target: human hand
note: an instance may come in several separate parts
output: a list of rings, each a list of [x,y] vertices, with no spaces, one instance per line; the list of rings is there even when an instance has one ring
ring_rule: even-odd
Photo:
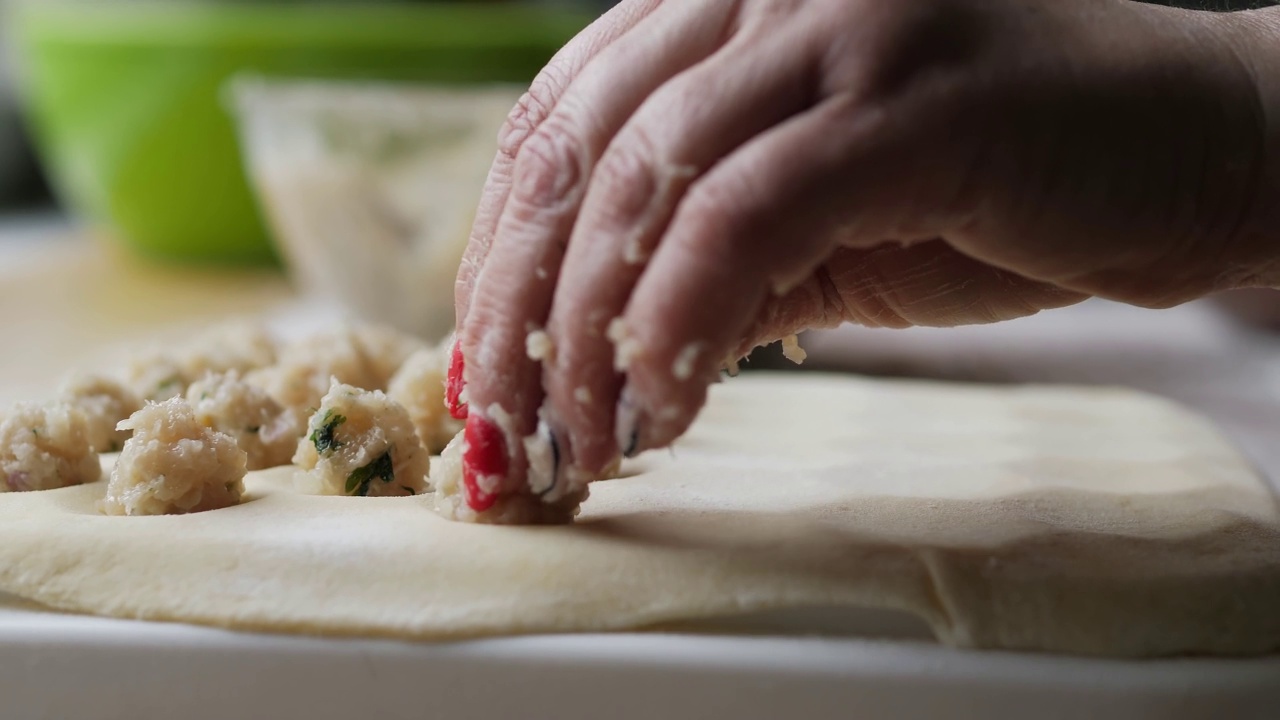
[[[888,4],[869,0],[627,0],[583,33],[550,62],[505,126],[456,289],[460,346],[451,383],[455,402],[465,379],[472,498],[520,491],[526,478],[525,435],[553,448],[552,481],[589,479],[619,456],[669,444],[690,425],[720,367],[754,347],[801,330],[849,322],[896,327],[994,322],[1099,296],[1147,306],[1168,306],[1219,289],[1280,281],[1274,234],[1277,197],[1275,129],[1247,50],[1255,28],[1239,16],[1187,12],[1117,0],[921,0]]]

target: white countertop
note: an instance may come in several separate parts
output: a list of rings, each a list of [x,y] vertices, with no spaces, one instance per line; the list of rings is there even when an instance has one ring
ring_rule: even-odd
[[[36,612],[0,597],[0,693],[6,718],[146,718],[303,717],[313,720],[360,717],[755,718],[789,717],[934,718],[1271,718],[1280,706],[1280,659],[1131,662],[953,650],[922,640],[795,637],[722,637],[670,634],[626,634],[515,638],[451,644],[418,644],[267,636],[191,627]],[[908,369],[964,379],[1125,383],[1171,395],[1211,415],[1275,477],[1280,466],[1280,340],[1231,324],[1202,304],[1153,314],[1102,302],[1005,325],[954,331],[879,332],[855,329],[806,338],[814,361],[851,367]],[[257,311],[286,313],[295,302],[284,280],[270,272],[236,274],[151,268],[84,240],[55,218],[37,216],[20,223],[0,221],[0,332],[22,338],[23,353],[5,352],[0,402],[42,395],[61,372],[121,342],[173,332],[189,314],[205,319]]]

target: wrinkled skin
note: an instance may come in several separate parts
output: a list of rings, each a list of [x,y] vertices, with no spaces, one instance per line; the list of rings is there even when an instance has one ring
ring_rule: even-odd
[[[564,48],[535,81],[505,125],[457,286],[458,327],[472,422],[486,422],[476,410],[497,402],[513,417],[520,433],[533,433],[541,407],[565,462],[587,473],[599,471],[635,440],[635,451],[667,446],[689,427],[724,361],[793,332],[853,322],[876,326],[948,326],[1006,320],[1100,296],[1148,307],[1170,306],[1221,289],[1280,284],[1280,131],[1280,18],[1274,9],[1235,14],[1196,13],[1115,0],[916,0],[907,3],[866,0],[626,0]],[[620,315],[634,344],[625,372],[618,372],[607,328]],[[544,326],[556,351],[540,363],[526,356],[525,335]],[[508,438],[513,475],[524,472],[520,444]]]

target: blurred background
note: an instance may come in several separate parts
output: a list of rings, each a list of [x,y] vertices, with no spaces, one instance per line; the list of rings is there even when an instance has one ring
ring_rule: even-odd
[[[201,323],[254,314],[288,327],[350,319],[379,321],[436,341],[451,331],[453,278],[502,120],[527,84],[559,48],[613,3],[591,0],[0,0],[0,338],[0,400],[43,397],[69,366],[90,364],[110,347],[161,341]]]
[[[283,270],[294,288],[358,317],[383,321],[433,339],[449,332],[452,279],[501,121],[524,87],[559,48],[612,3],[592,0],[493,1],[327,0],[0,0],[0,243],[49,227],[71,228],[98,251],[179,270]]]
[[[106,346],[162,337],[200,321],[267,313],[285,326],[326,321],[335,314],[385,322],[433,341],[450,332],[453,279],[502,118],[528,82],[559,47],[611,4],[608,0],[416,2],[397,0],[0,0],[0,337],[7,339],[0,365],[0,401],[44,394],[57,375]],[[811,368],[989,382],[1071,382],[1132,385],[1183,400],[1214,416],[1270,467],[1280,469],[1280,345],[1270,327],[1280,327],[1277,293],[1254,290],[1156,313],[1098,301],[994,327],[898,331],[848,328],[805,336]],[[790,367],[775,348],[765,348],[745,368]],[[1223,8],[1232,4],[1188,1],[1185,5]]]
[[[134,87],[118,101],[137,100],[137,93],[171,93],[164,101],[177,104],[180,95],[198,90],[191,83],[216,84],[218,76],[239,70],[280,70],[306,77],[425,78],[463,82],[478,79],[526,80],[537,62],[567,32],[613,5],[615,0],[530,0],[506,3],[488,0],[329,0],[314,2],[308,0],[83,0],[0,0],[0,212],[55,202],[36,156],[32,135],[49,126],[43,154],[55,177],[72,172],[56,160],[63,143],[77,140],[67,135],[68,114],[109,110],[101,104],[116,82]],[[440,66],[411,69],[414,55],[449,53],[449,35],[457,33],[457,44],[468,45],[460,36],[482,31],[488,18],[508,17],[505,37],[492,39],[484,49],[471,48],[473,56],[508,55],[487,69],[467,69],[462,56]],[[54,87],[32,89],[37,98],[27,105],[29,117],[24,121],[15,65],[21,64]],[[116,134],[134,130],[132,138],[115,135],[116,141],[138,140],[145,120],[161,121],[162,107],[136,113],[133,128],[116,127]],[[394,47],[379,49],[382,59],[363,61],[349,59],[360,43],[382,45],[381,40]],[[87,201],[94,188],[64,188],[55,196],[72,207]],[[438,5],[487,6],[481,12],[443,17],[433,12]],[[67,95],[97,85],[97,78],[113,78],[97,89],[98,99],[78,103]],[[186,70],[145,66],[162,60],[186,65]],[[424,23],[434,27],[428,38],[411,38]],[[530,16],[539,19],[530,27],[511,30]]]

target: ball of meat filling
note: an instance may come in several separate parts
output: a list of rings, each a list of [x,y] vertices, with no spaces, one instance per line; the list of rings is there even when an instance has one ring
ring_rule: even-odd
[[[280,405],[300,416],[303,421],[313,413],[328,390],[332,379],[336,378],[339,382],[364,389],[376,389],[379,380],[355,334],[348,330],[308,337],[283,347],[276,365],[247,374],[244,380],[263,389]]]
[[[184,395],[190,384],[210,373],[217,374],[232,371],[246,373],[272,365],[275,361],[276,351],[275,343],[262,326],[249,323],[229,323],[206,331],[175,349],[152,348],[131,359],[127,372],[130,387],[144,400],[159,402]]]
[[[244,492],[243,479],[246,473],[247,456],[233,438],[199,423],[191,406],[180,397],[160,403],[150,403],[120,424],[121,428],[133,431],[133,435],[126,443],[111,475],[102,509],[106,514],[138,516],[195,513],[238,505]]]
[[[22,404],[13,407],[0,422],[0,492],[17,492],[46,490],[98,481],[102,474],[100,461],[91,444],[88,422],[83,412],[67,403],[46,405]]]
[[[200,334],[182,348],[177,355],[178,366],[189,382],[193,382],[209,374],[236,372],[242,374],[271,365],[275,362],[277,351],[275,342],[263,325],[250,322],[233,322],[213,327]]]
[[[379,391],[367,391],[334,381],[308,425],[307,434],[299,443],[294,462],[305,471],[300,478],[306,490],[320,494],[358,496],[416,495],[428,490],[426,478],[430,467],[430,455],[422,446],[407,411]]]
[[[102,453],[119,452],[130,435],[129,431],[117,429],[117,425],[142,407],[142,400],[124,384],[110,378],[96,375],[83,375],[72,378],[63,385],[59,395],[61,401],[78,409],[85,415],[89,442],[94,451]]]
[[[388,388],[388,396],[407,410],[421,440],[430,453],[439,453],[462,429],[464,424],[450,415],[445,402],[446,356],[440,349],[427,348],[420,350],[409,357],[393,377]]]
[[[365,325],[356,327],[352,331],[354,339],[364,356],[371,376],[372,385],[366,389],[388,390],[390,382],[397,372],[414,353],[427,348],[426,344],[416,338],[386,326],[380,325]]]
[[[187,392],[187,401],[193,408],[197,422],[234,438],[247,455],[248,470],[257,470],[289,464],[305,425],[297,415],[287,412],[262,389],[244,382],[235,371],[209,376],[190,385]]]
[[[152,402],[160,402],[181,396],[191,382],[171,353],[152,348],[131,358],[126,373],[128,387],[142,400]]]

